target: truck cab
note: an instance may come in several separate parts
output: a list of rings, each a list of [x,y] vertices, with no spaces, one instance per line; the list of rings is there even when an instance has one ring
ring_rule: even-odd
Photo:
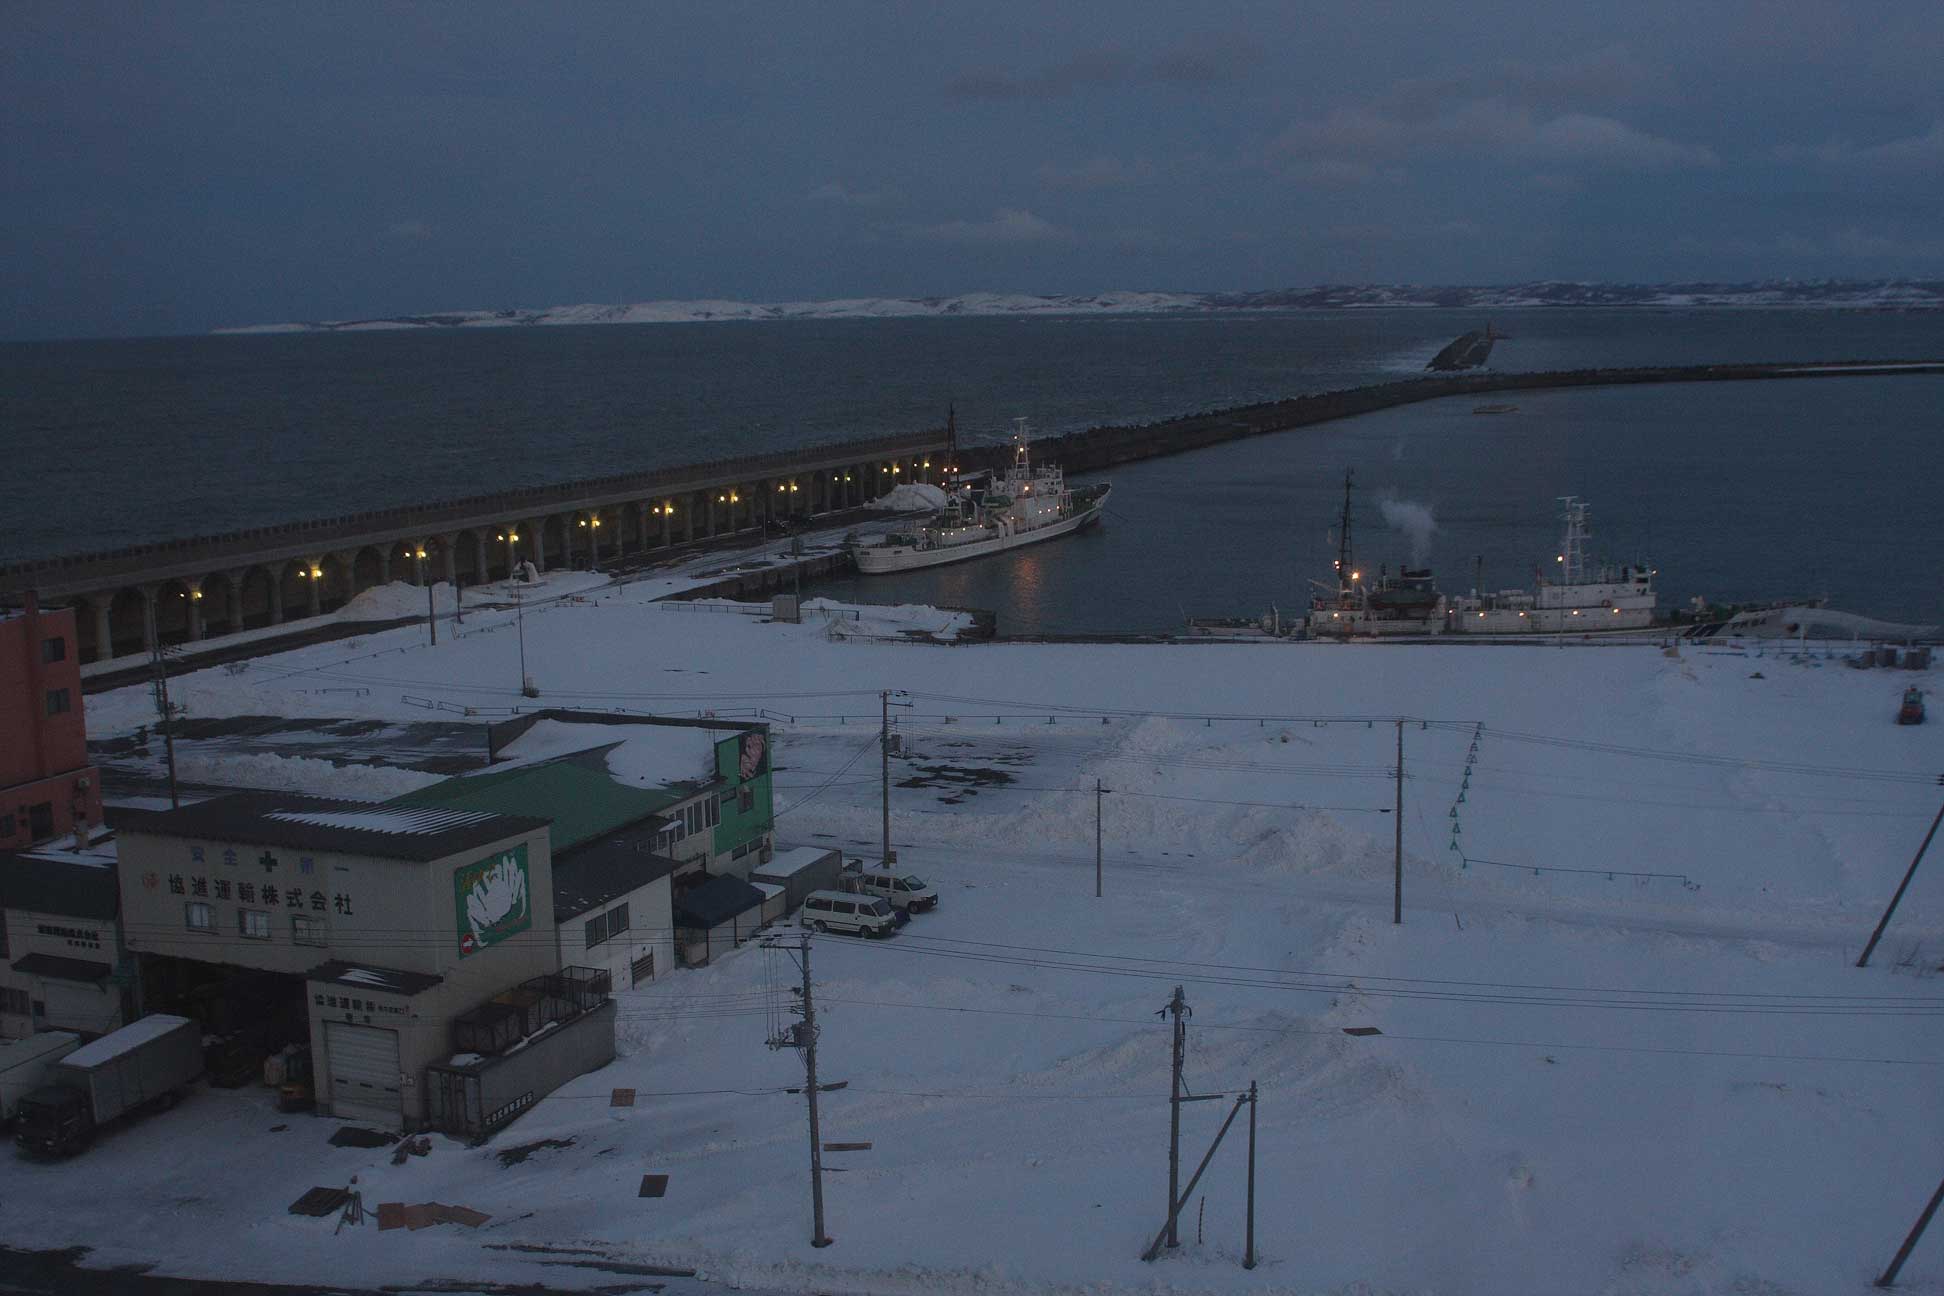
[[[26,1154],[50,1157],[64,1157],[85,1148],[95,1135],[95,1124],[86,1095],[81,1090],[57,1085],[38,1088],[22,1097],[16,1111],[15,1143]]]

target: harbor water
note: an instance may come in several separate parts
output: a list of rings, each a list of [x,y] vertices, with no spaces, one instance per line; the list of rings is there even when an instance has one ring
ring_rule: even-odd
[[[1455,334],[1485,323],[1466,312],[1381,310],[1243,315],[808,321],[0,344],[0,446],[29,503],[0,515],[0,561],[132,544],[940,424],[952,404],[966,439],[1000,439],[1017,413],[1049,434],[1412,376]],[[816,592],[881,601],[927,601],[993,608],[1003,634],[1173,631],[1185,615],[1242,615],[1298,606],[1328,566],[1344,470],[1356,470],[1359,562],[1430,561],[1447,591],[1470,589],[1482,555],[1485,586],[1524,585],[1556,549],[1556,495],[1590,499],[1595,553],[1657,566],[1664,605],[1698,594],[1725,600],[1827,595],[1835,606],[1895,620],[1944,621],[1940,568],[1943,377],[1804,380],[1503,394],[1512,413],[1476,414],[1474,401],[1433,402],[1116,469],[1111,512],[1100,529],[961,567],[827,584]],[[1944,354],[1944,313],[1568,309],[1497,312],[1493,369],[1522,370],[1750,361],[1935,358]]]

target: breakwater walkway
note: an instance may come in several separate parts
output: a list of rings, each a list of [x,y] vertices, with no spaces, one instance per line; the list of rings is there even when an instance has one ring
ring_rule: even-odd
[[[476,584],[504,577],[524,563],[543,569],[636,561],[711,537],[765,532],[778,523],[823,518],[875,498],[899,482],[941,480],[947,469],[998,466],[1011,452],[1003,445],[960,448],[950,427],[914,433],[279,525],[239,532],[0,566],[0,605],[34,590],[45,604],[75,606],[81,659],[91,663],[214,634],[254,629],[336,609],[364,590],[398,579]],[[1192,414],[1144,425],[1096,427],[1035,442],[1035,452],[1076,474],[1423,401],[1529,390],[1642,384],[1941,374],[1944,360],[1721,365],[1515,373],[1444,374]]]

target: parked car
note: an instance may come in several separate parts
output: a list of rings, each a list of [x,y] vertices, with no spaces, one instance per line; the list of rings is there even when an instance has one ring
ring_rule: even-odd
[[[883,869],[864,869],[859,862],[846,868],[841,880],[846,889],[884,899],[898,909],[916,913],[934,909],[938,906],[938,891],[916,875]]]
[[[205,1070],[201,1026],[187,1018],[155,1013],[67,1054],[55,1064],[45,1084],[20,1098],[14,1140],[23,1153],[45,1156],[66,1156],[86,1148],[100,1128],[122,1118],[174,1106],[186,1086]]]
[[[0,1042],[0,1123],[11,1121],[21,1098],[26,1094],[43,1086],[52,1067],[62,1058],[80,1046],[80,1036],[69,1032],[45,1031],[22,1039]]]
[[[907,917],[884,900],[866,895],[829,890],[817,890],[806,897],[800,914],[803,925],[817,932],[841,932],[878,937],[891,935]]]
[[[1921,724],[1925,718],[1925,709],[1922,690],[1913,686],[1905,690],[1897,719],[1898,724]]]

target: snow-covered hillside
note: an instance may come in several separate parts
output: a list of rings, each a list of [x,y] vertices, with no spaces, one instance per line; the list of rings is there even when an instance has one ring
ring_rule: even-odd
[[[1855,670],[1775,644],[1663,653],[1657,646],[999,645],[941,648],[832,635],[843,624],[660,608],[647,583],[594,590],[525,613],[524,657],[547,705],[771,717],[781,842],[876,849],[878,689],[898,690],[891,829],[904,866],[940,888],[943,905],[883,943],[817,937],[812,954],[822,1034],[823,1138],[872,1148],[828,1155],[829,1249],[811,1248],[799,1060],[763,1046],[789,1005],[793,966],[755,946],[620,995],[622,1057],[544,1100],[482,1150],[439,1138],[425,1159],[328,1147],[333,1122],[277,1116],[257,1090],[213,1091],[105,1140],[74,1167],[0,1163],[0,1241],[93,1245],[95,1263],[160,1262],[166,1271],[266,1278],[327,1271],[339,1282],[560,1279],[515,1246],[568,1247],[579,1261],[692,1265],[707,1278],[769,1291],[1002,1294],[1036,1292],[1822,1293],[1865,1289],[1937,1182],[1944,1090],[1944,876],[1920,873],[1871,969],[1850,966],[1936,807],[1944,728],[1892,723],[1897,693],[1936,674]],[[427,702],[490,717],[522,703],[512,613],[480,610],[435,649],[410,628],[176,679],[170,693],[193,714],[425,717]],[[1186,1077],[1195,1095],[1260,1088],[1256,1271],[1241,1269],[1244,1144],[1235,1129],[1188,1205],[1179,1252],[1141,1264],[1165,1202],[1170,1035],[1156,1013],[1179,983],[1192,1007]],[[460,1203],[492,1214],[486,1227],[340,1235],[281,1206],[356,1173],[365,1200]],[[93,730],[126,733],[149,718],[143,689],[88,699]],[[1394,768],[1402,732],[1404,923],[1391,924]],[[1184,1109],[1184,1157],[1192,1170],[1229,1106],[1214,1100]],[[1944,1239],[1932,1236],[1904,1272],[1905,1290],[1944,1288]],[[1094,898],[1095,779],[1103,783],[1104,898]],[[671,1175],[665,1199],[635,1196],[648,1172]],[[557,1139],[508,1166],[499,1151]]]
[[[1489,309],[1537,307],[1779,307],[1853,309],[1944,309],[1944,281],[1769,281],[1750,283],[1615,284],[1539,281],[1498,286],[1356,285],[1225,293],[1118,291],[1089,294],[972,293],[931,298],[868,298],[766,303],[725,300],[668,300],[619,305],[587,304],[538,309],[463,310],[336,321],[256,325],[216,330],[221,333],[271,333],[539,325],[673,323],[726,321],[1032,315],[1115,315],[1249,310],[1342,309],[1387,307]]]

